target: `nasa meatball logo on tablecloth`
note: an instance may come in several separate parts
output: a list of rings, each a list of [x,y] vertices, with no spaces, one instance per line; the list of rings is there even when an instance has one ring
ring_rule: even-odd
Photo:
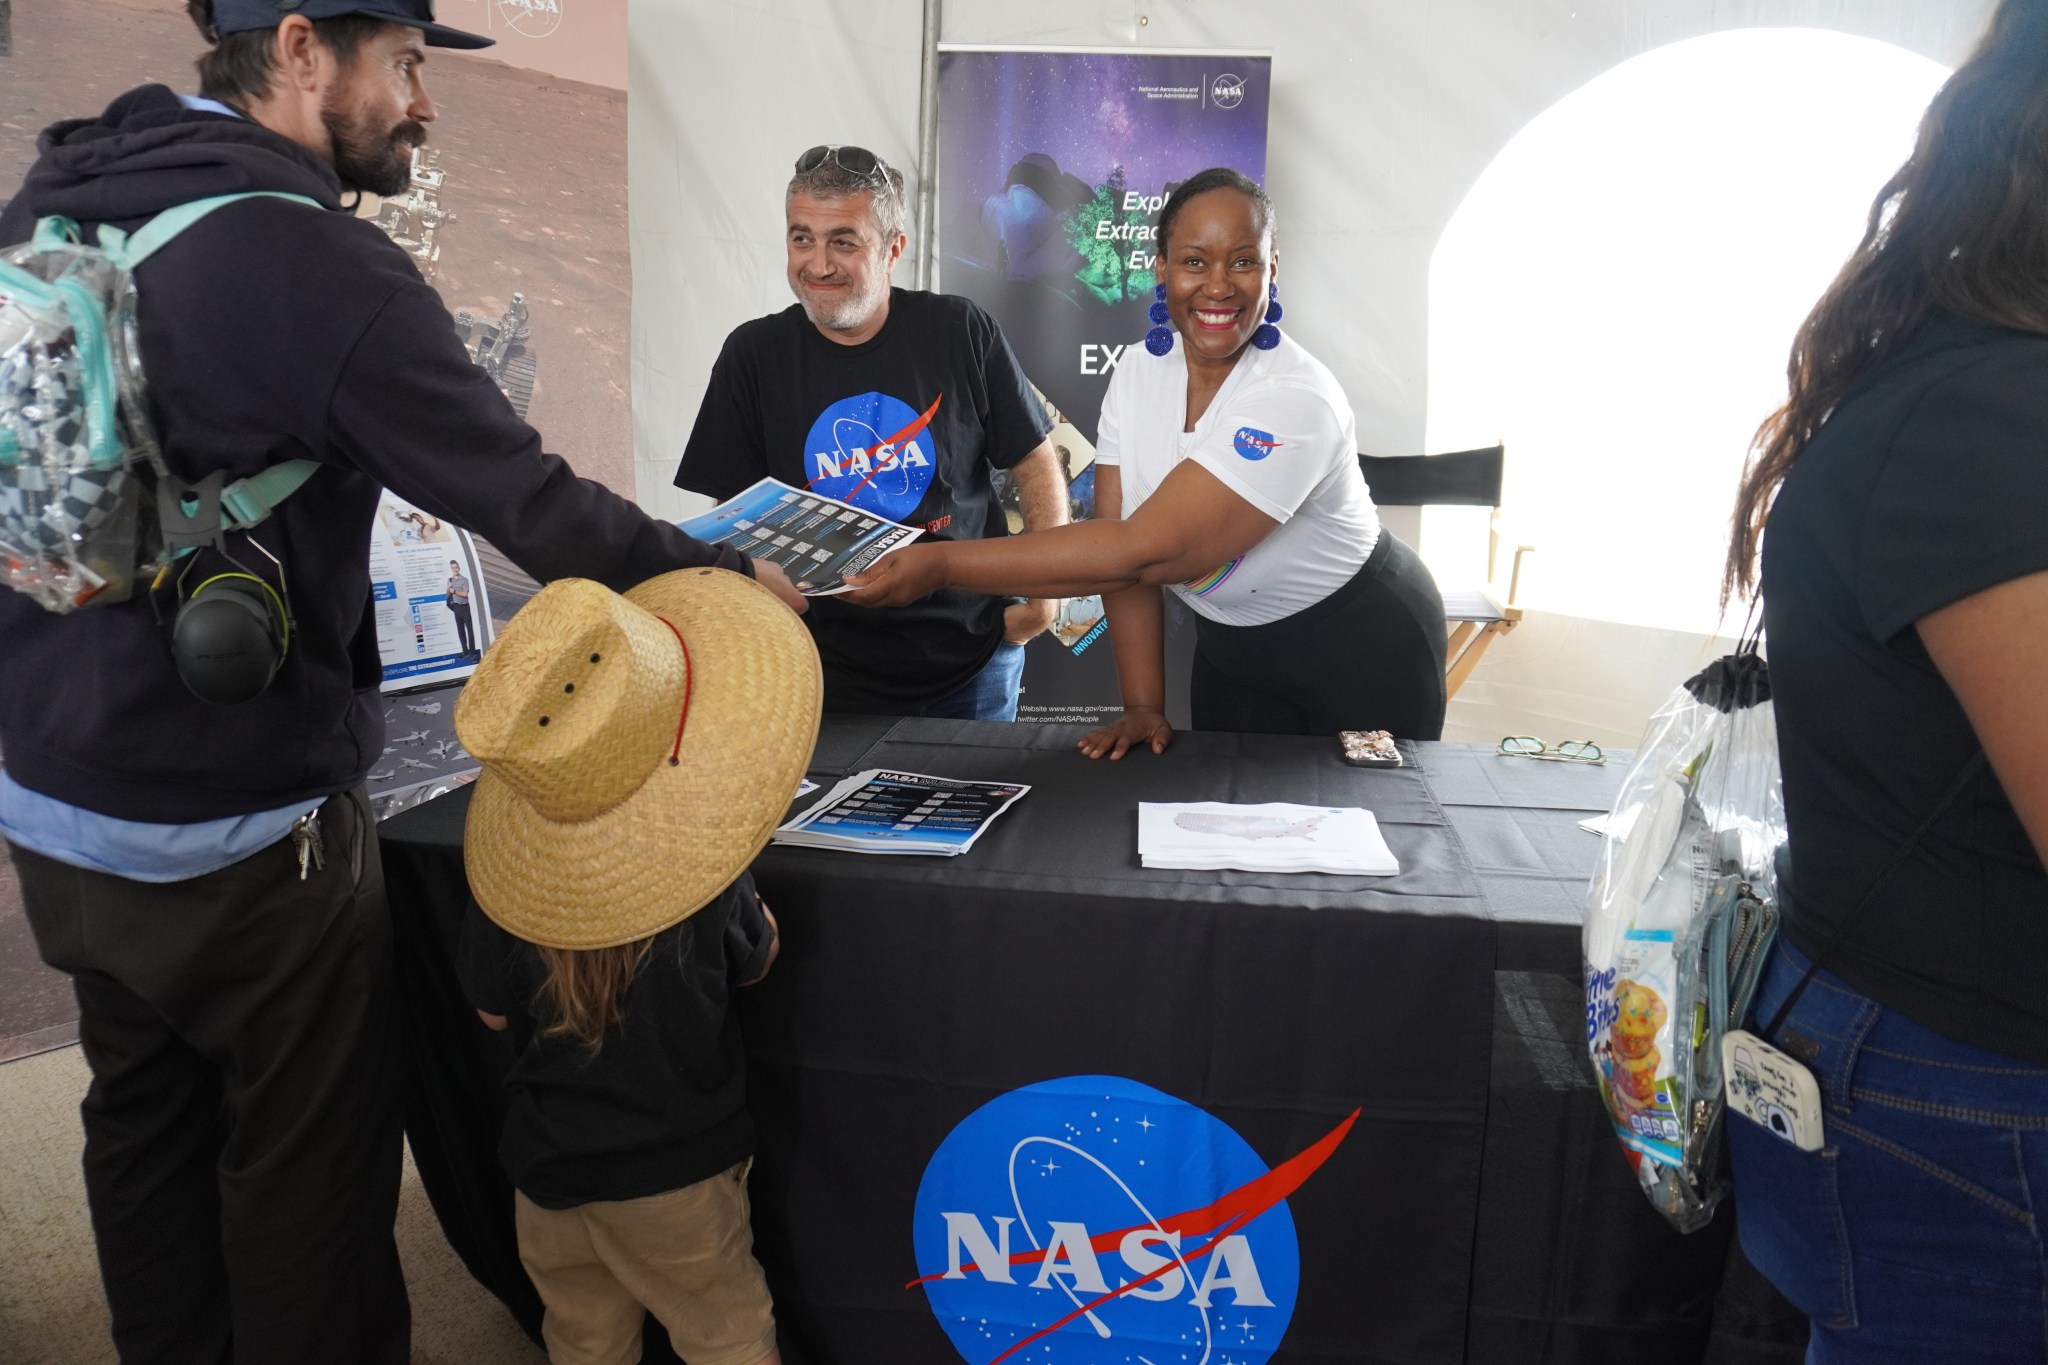
[[[913,1212],[917,1280],[940,1326],[969,1365],[1015,1360],[1033,1365],[1265,1365],[1286,1335],[1300,1286],[1300,1253],[1288,1201],[1343,1142],[1355,1113],[1314,1144],[1271,1167],[1228,1125],[1193,1105],[1135,1081],[1113,1076],[1078,1076],[1040,1082],[996,1098],[963,1120],[940,1145],[925,1170]]]

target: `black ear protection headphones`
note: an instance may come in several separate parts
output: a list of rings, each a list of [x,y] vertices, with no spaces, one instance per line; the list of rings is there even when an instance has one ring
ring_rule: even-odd
[[[214,705],[235,705],[254,699],[267,689],[289,653],[294,620],[283,564],[245,529],[244,539],[277,567],[276,587],[235,558],[225,547],[219,500],[219,472],[195,484],[161,478],[158,513],[168,555],[149,592],[160,627],[167,625],[158,593],[178,567],[174,588],[179,600],[166,628],[170,651],[179,679],[193,695]],[[211,553],[226,561],[227,569],[204,575],[187,591],[199,562]]]
[[[264,579],[237,565],[234,570],[206,577],[179,602],[171,628],[171,652],[177,672],[188,690],[203,700],[220,705],[233,705],[253,699],[266,689],[282,665],[290,646],[292,615],[286,596]]]

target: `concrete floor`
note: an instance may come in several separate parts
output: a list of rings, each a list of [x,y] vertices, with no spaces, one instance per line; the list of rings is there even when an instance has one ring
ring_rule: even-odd
[[[0,1066],[0,1228],[0,1353],[10,1365],[115,1365],[80,1172],[81,1131],[76,1107],[89,1078],[84,1060],[75,1045]],[[413,1310],[413,1365],[545,1365],[545,1354],[526,1340],[507,1312],[472,1279],[443,1238],[407,1155],[396,1228]]]

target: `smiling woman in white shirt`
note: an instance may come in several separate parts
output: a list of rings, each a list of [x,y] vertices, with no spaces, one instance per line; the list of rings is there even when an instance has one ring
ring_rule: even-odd
[[[1232,169],[1199,172],[1173,191],[1160,215],[1161,283],[1145,354],[1126,352],[1109,387],[1099,422],[1095,520],[1008,539],[914,545],[895,552],[859,579],[852,600],[875,606],[910,601],[944,587],[1027,596],[1104,595],[1124,705],[1121,719],[1081,740],[1083,753],[1117,758],[1137,744],[1162,752],[1172,737],[1164,715],[1163,590],[1176,593],[1198,617],[1190,701],[1195,729],[1325,735],[1341,729],[1386,729],[1403,738],[1437,739],[1443,725],[1445,621],[1438,589],[1415,553],[1381,525],[1360,471],[1351,406],[1328,369],[1280,330],[1273,208],[1262,187]]]

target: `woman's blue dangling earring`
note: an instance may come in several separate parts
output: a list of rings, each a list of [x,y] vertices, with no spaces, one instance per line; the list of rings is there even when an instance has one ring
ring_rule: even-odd
[[[1163,283],[1155,285],[1154,295],[1155,301],[1150,307],[1148,316],[1154,325],[1145,337],[1145,348],[1155,356],[1165,356],[1172,348],[1175,334],[1168,328],[1169,313],[1165,300],[1166,289]]]
[[[1269,302],[1261,325],[1255,329],[1251,341],[1254,346],[1263,350],[1271,350],[1277,346],[1281,338],[1277,323],[1283,318],[1283,309],[1278,299],[1277,283],[1269,284]]]

